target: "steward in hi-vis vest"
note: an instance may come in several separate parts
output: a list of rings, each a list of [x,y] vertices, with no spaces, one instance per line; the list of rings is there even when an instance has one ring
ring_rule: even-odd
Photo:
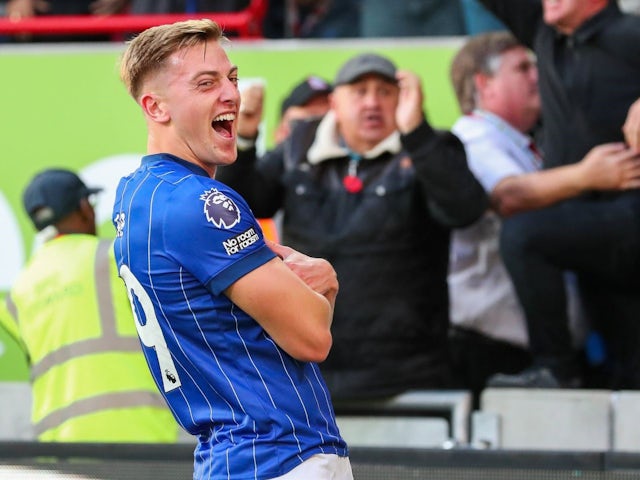
[[[173,442],[177,440],[178,426],[160,395],[148,370],[139,342],[125,287],[117,274],[111,241],[98,239],[95,233],[95,213],[87,198],[98,191],[86,187],[74,173],[64,170],[48,170],[35,177],[24,193],[25,207],[37,229],[51,228],[51,238],[37,249],[13,285],[6,300],[10,317],[0,316],[0,322],[24,349],[30,363],[33,389],[32,419],[35,433],[40,441],[83,442]]]

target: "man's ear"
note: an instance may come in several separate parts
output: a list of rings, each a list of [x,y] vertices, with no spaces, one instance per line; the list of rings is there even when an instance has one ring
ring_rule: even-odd
[[[88,198],[81,198],[79,204],[78,210],[82,217],[86,219],[91,219],[89,220],[94,221],[95,217],[95,212],[94,208]]]
[[[150,93],[142,95],[139,101],[140,104],[146,117],[155,122],[164,123],[170,119],[170,115],[166,108],[166,106],[156,94]]]
[[[335,98],[335,93],[333,92],[328,95],[328,102],[331,110],[334,110],[336,105],[337,101]]]
[[[473,80],[476,92],[480,92],[484,90],[491,77],[483,73],[477,73],[473,75]]]
[[[491,87],[491,82],[493,77],[484,73],[477,73],[473,75],[473,80],[475,92],[475,101],[477,107],[492,96]]]

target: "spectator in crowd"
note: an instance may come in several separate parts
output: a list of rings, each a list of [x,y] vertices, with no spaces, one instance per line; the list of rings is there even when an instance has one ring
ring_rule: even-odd
[[[329,95],[332,90],[331,85],[321,77],[311,74],[295,86],[281,103],[279,121],[274,133],[274,139],[276,144],[282,143],[290,133],[291,123],[302,119],[323,116],[329,109]],[[248,155],[253,156],[257,155],[256,145],[263,116],[264,96],[264,85],[257,83],[253,83],[241,91],[241,107],[238,117],[238,135],[237,142],[240,158]],[[280,239],[277,215],[276,218],[258,219],[266,238],[276,241]]]
[[[554,376],[556,385],[572,385],[579,381],[579,363],[570,346],[563,271],[575,270],[590,318],[604,337],[609,356],[610,374],[605,388],[640,388],[640,321],[640,298],[637,294],[640,269],[640,191],[633,189],[620,192],[590,192],[548,207],[512,216],[504,220],[501,235],[502,256],[526,315],[530,345],[534,358],[534,367],[514,376],[500,376],[492,385],[513,386],[538,385],[541,377]],[[542,136],[546,168],[575,164],[598,144],[626,141],[632,150],[640,152],[640,34],[640,17],[623,14],[614,0],[546,0],[542,2],[525,0],[481,0],[484,4],[505,23],[522,43],[533,49],[537,56],[543,121]]]
[[[330,348],[333,308],[338,289],[337,275],[328,261],[307,256],[278,244],[265,242],[260,227],[243,198],[214,178],[218,167],[236,161],[237,114],[242,104],[238,88],[238,68],[230,62],[223,47],[224,38],[219,25],[205,18],[158,26],[144,31],[130,42],[122,57],[121,76],[129,92],[142,109],[147,127],[147,154],[137,170],[121,180],[117,190],[113,216],[116,229],[115,250],[121,276],[137,301],[135,316],[146,321],[139,331],[147,361],[161,392],[182,426],[197,438],[194,479],[307,478],[347,480],[353,479],[345,443],[338,431],[329,394],[316,363],[324,360]]]
[[[275,140],[278,145],[289,136],[292,123],[299,120],[316,117],[321,117],[327,113],[330,107],[329,100],[329,96],[332,90],[332,86],[323,79],[317,76],[309,76],[294,87],[287,97],[283,100],[280,111],[280,120],[275,132]]]
[[[285,241],[304,253],[331,259],[341,283],[334,314],[332,351],[321,367],[334,400],[382,398],[413,389],[443,388],[451,386],[447,337],[449,323],[446,279],[450,229],[466,225],[478,219],[487,207],[486,195],[467,167],[463,146],[452,133],[435,131],[424,118],[421,80],[412,72],[398,69],[388,58],[372,53],[360,53],[343,64],[335,78],[330,111],[322,118],[296,122],[288,139],[257,161],[254,155],[239,159],[235,165],[218,170],[218,179],[238,190],[258,216],[269,217],[283,208],[282,234]]]
[[[494,32],[471,37],[456,54],[451,65],[451,80],[463,115],[451,129],[464,143],[470,168],[490,196],[492,209],[473,225],[455,231],[452,238],[449,280],[452,330],[452,353],[455,370],[464,387],[474,391],[476,401],[488,378],[497,372],[516,373],[528,367],[531,361],[525,318],[499,253],[500,218],[547,206],[592,190],[609,190],[624,189],[638,182],[640,170],[632,168],[638,161],[635,155],[620,143],[596,147],[581,161],[573,164],[542,170],[542,159],[529,134],[538,122],[541,108],[536,63],[533,54],[509,32]],[[577,308],[572,319],[576,323]]]
[[[95,214],[89,198],[100,189],[88,188],[71,170],[49,169],[37,174],[24,191],[24,206],[35,228],[48,234],[50,239],[37,249],[13,285],[6,299],[11,318],[1,317],[0,322],[23,348],[30,364],[33,388],[32,420],[37,438],[42,441],[81,442],[172,442],[177,440],[178,426],[163,402],[147,369],[140,347],[126,292],[117,273],[110,241],[98,239],[96,235]]]

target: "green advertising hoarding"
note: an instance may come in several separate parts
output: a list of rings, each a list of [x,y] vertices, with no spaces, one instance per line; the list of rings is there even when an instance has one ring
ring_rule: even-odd
[[[29,179],[40,170],[51,167],[65,167],[77,170],[87,184],[105,188],[96,207],[101,236],[109,237],[112,233],[110,220],[114,191],[119,178],[133,169],[146,148],[146,132],[142,114],[119,80],[118,61],[123,48],[121,44],[51,45],[10,46],[0,44],[0,70],[2,74],[0,131],[3,157],[0,161],[0,217],[4,230],[0,259],[0,294],[6,291],[38,241],[21,205],[21,193]],[[406,41],[373,41],[369,40],[310,42],[292,41],[235,42],[227,49],[231,60],[239,66],[241,85],[254,81],[261,81],[266,87],[264,124],[261,139],[262,148],[270,148],[281,101],[292,86],[308,75],[315,74],[331,80],[342,63],[355,54],[365,51],[373,51],[387,55],[394,60],[399,68],[416,71],[424,81],[426,115],[435,127],[448,128],[459,114],[448,76],[450,60],[462,39],[414,39]],[[0,380],[26,379],[27,371],[15,345],[0,328]]]

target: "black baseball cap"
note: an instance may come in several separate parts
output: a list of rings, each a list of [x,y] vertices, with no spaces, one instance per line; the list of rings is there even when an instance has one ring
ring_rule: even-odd
[[[311,100],[317,96],[323,95],[327,95],[332,92],[332,88],[331,84],[322,78],[317,76],[309,76],[294,87],[282,103],[281,108],[281,116],[289,108],[293,106],[304,106]]]
[[[74,172],[64,169],[49,169],[36,174],[23,192],[23,204],[36,229],[39,231],[50,225],[54,224],[77,209],[81,199],[102,191],[102,188],[88,188],[84,183]]]
[[[364,75],[371,74],[375,74],[380,76],[393,83],[397,83],[396,74],[396,66],[387,58],[374,53],[362,53],[348,60],[339,70],[334,81],[334,86],[349,84],[354,82]]]

